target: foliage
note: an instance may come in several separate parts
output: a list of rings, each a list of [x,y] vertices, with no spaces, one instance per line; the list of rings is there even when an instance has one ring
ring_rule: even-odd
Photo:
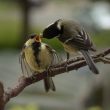
[[[110,31],[109,30],[107,31],[103,31],[99,33],[95,34],[95,36],[93,36],[93,40],[96,45],[100,47],[105,47],[110,46],[110,36],[109,38],[110,34]]]

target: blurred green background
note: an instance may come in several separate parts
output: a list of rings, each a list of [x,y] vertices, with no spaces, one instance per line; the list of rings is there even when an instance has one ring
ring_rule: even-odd
[[[21,11],[23,11],[21,4],[22,4],[22,0],[20,4],[20,0],[16,1],[18,0],[12,1],[14,0],[6,0],[2,1],[2,0],[0,2],[0,48],[3,49],[12,48],[10,49],[15,49],[20,46],[17,45],[21,44],[23,37],[27,37],[25,36],[21,36],[24,34],[22,33],[24,29],[23,28],[25,22],[23,22],[24,18],[23,14],[25,14]],[[30,6],[29,10],[30,10],[28,14],[29,18],[28,19],[28,31],[27,35],[33,33],[38,33],[42,32],[42,28],[43,30],[45,26],[49,24],[49,20],[48,19],[52,18],[51,22],[50,23],[56,21],[54,20],[58,20],[56,18],[57,18],[76,19],[77,21],[78,17],[81,17],[81,14],[77,15],[77,11],[79,14],[79,11],[85,13],[79,9],[70,15],[68,17],[68,14],[64,16],[64,17],[60,15],[60,18],[58,14],[58,17],[57,14],[53,16],[53,14],[52,12],[52,16],[49,16],[45,18],[45,14],[44,16],[44,20],[42,17],[43,22],[40,23],[40,18],[43,13],[45,13],[46,12],[41,13],[39,12],[43,12],[38,10],[42,10],[43,7],[46,7],[47,3],[46,5],[47,1],[48,3],[51,2],[47,0],[45,4],[44,2],[43,4],[43,0],[41,0],[42,1],[40,5],[44,5],[42,6],[37,6],[38,3],[36,2],[40,2],[40,0],[36,0],[38,1],[31,0],[29,2],[35,1],[33,3],[37,5],[34,5]],[[102,29],[100,26],[99,30],[96,23],[95,25],[93,20],[88,22],[93,22],[94,26],[94,28],[92,25],[88,27],[90,28],[89,30],[91,34],[93,40],[95,44],[99,47],[105,47],[110,45],[110,31],[108,26],[106,30],[106,27]],[[71,3],[72,1],[70,0],[70,4],[68,3],[66,7],[66,2],[65,0],[53,0],[52,3],[56,5],[58,4],[60,8],[60,3],[61,5],[64,9],[67,8],[67,10],[69,10],[68,7],[69,4],[72,8]],[[50,44],[55,48],[59,50],[59,49],[61,46],[57,40],[55,38],[54,40],[48,41],[49,40],[44,40],[44,41],[49,43]],[[88,28],[86,25],[88,25],[83,23],[84,26]],[[79,20],[78,22],[83,22],[83,20],[81,21]],[[82,15],[82,17],[84,20],[83,16],[85,16],[86,15]],[[33,10],[35,11],[36,9],[36,12],[32,12]],[[108,15],[110,18],[109,12]],[[85,19],[88,19],[86,16]],[[37,17],[37,13],[38,11],[38,15]],[[41,14],[40,16],[39,18],[39,14]],[[95,17],[93,16],[91,15],[91,17]],[[92,9],[88,9],[91,10],[92,12]],[[55,19],[54,16],[55,16],[56,16]],[[62,6],[63,5],[64,3],[64,6]],[[88,13],[90,14],[89,11]],[[97,18],[98,20],[98,15]],[[30,21],[33,20],[35,21]],[[49,14],[51,15],[51,13]],[[89,14],[88,16],[90,16]],[[47,20],[47,24],[46,22]],[[44,24],[42,23],[46,23]],[[80,3],[80,0],[79,1]],[[76,4],[76,1],[75,2]],[[74,5],[73,6],[74,8]],[[70,10],[71,12],[71,9]],[[71,17],[72,16],[74,17]],[[38,19],[35,19],[36,18]],[[53,43],[54,42],[56,43]]]
[[[12,87],[12,85],[15,85],[16,80],[21,76],[20,72],[21,72],[20,66],[18,60],[19,54],[22,47],[29,34],[34,33],[40,34],[45,27],[49,24],[60,18],[70,19],[78,21],[82,25],[83,25],[91,37],[98,50],[102,50],[110,47],[110,1],[108,0],[67,0],[11,0],[0,0],[0,63],[0,69],[1,71],[0,76],[0,80],[3,81],[6,87]],[[54,79],[57,90],[55,93],[51,92],[47,94],[44,91],[42,81],[27,88],[18,96],[10,101],[7,106],[7,110],[52,110],[106,110],[110,110],[110,87],[109,83],[110,73],[109,65],[98,63],[97,65],[100,71],[100,75],[97,76],[92,74],[87,67],[82,68],[77,71],[72,71],[67,74],[63,74],[55,77]],[[57,39],[48,40],[44,39],[42,41],[49,44],[60,53],[65,60],[65,56],[63,48]]]

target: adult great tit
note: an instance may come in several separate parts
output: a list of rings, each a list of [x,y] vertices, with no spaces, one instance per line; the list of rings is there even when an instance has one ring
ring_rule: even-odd
[[[21,52],[20,58],[21,68],[24,75],[28,75],[28,76],[42,72],[44,72],[44,71],[49,69],[50,66],[52,66],[54,58],[56,54],[55,50],[54,50],[51,48],[46,44],[42,42],[41,43],[41,39],[39,35],[33,34],[35,35],[30,35],[28,40],[25,43],[23,48]],[[56,90],[55,87],[54,83],[51,77],[47,76],[48,77],[44,78],[44,84],[46,92],[48,92],[50,89],[54,91]]]
[[[87,64],[92,72],[96,74],[100,73],[99,72],[95,65],[94,60],[93,62],[92,58],[89,53],[89,50],[94,51],[96,51],[96,49],[95,49],[91,40],[89,36],[81,26],[77,23],[73,21],[69,20],[66,20],[60,19],[56,21],[50,25],[46,27],[43,31],[42,36],[45,38],[50,39],[56,37],[59,39],[64,47],[64,48],[67,53],[67,59],[69,59],[69,55],[70,53],[79,51],[83,54],[84,58],[85,59]]]

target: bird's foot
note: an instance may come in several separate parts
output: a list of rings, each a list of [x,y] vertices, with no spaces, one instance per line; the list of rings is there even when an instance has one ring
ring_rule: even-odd
[[[66,72],[69,72],[68,67],[68,59],[65,63],[64,67],[66,68]]]
[[[34,72],[31,78],[33,81],[36,81],[36,72]],[[38,74],[39,74],[39,73],[38,72]]]

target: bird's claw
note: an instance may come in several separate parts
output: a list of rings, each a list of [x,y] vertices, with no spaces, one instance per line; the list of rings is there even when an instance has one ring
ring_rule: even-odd
[[[36,73],[33,73],[32,77],[30,78],[35,81],[36,79]]]
[[[51,73],[52,72],[51,67],[53,66],[49,66],[47,70],[47,77],[49,77],[49,73]]]
[[[69,72],[68,67],[68,60],[67,60],[64,66],[66,68],[66,72]]]

